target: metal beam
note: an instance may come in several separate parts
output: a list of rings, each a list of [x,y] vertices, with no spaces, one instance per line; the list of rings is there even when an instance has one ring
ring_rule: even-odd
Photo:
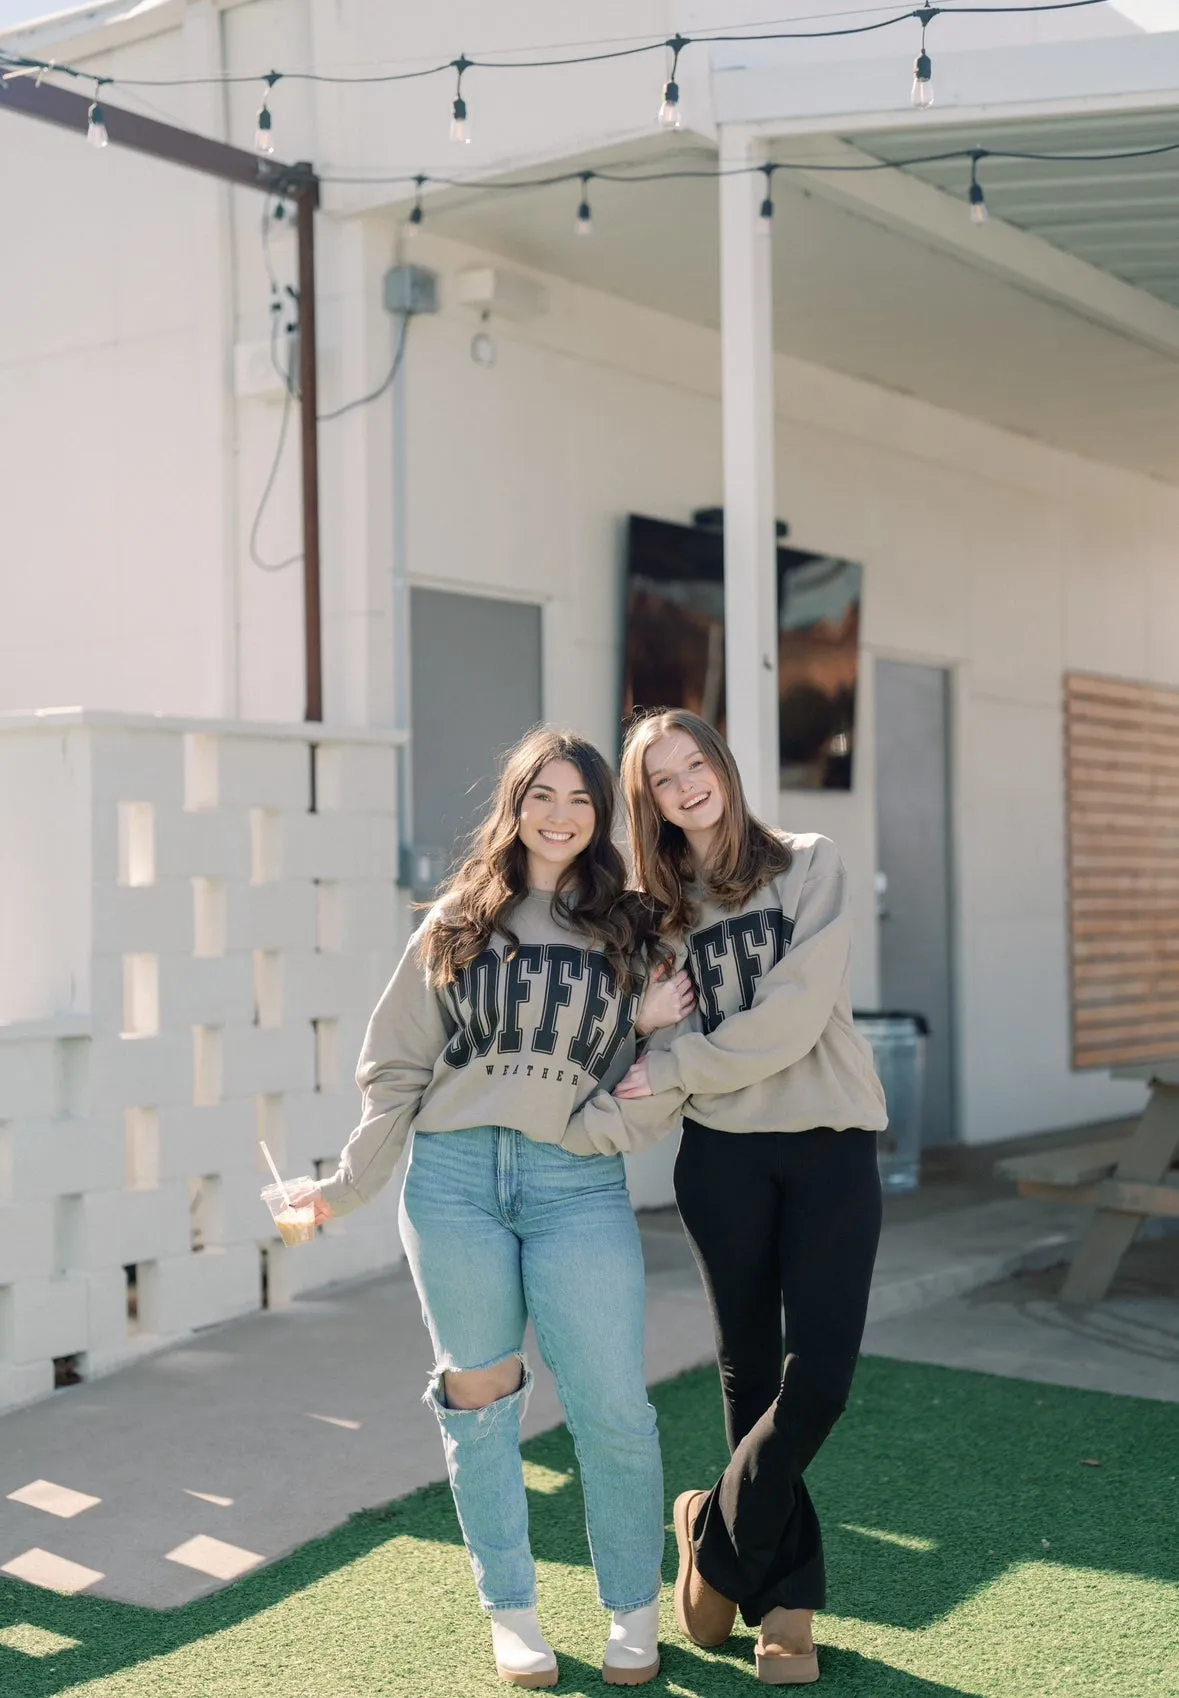
[[[319,182],[310,163],[287,164],[108,104],[99,92],[109,142],[166,163],[190,169],[233,185],[292,198],[297,206],[299,317],[299,389],[301,405],[301,460],[304,578],[305,720],[317,722],[323,719],[320,536],[318,477],[317,375],[314,216],[319,203]],[[40,82],[32,72],[13,75],[10,64],[7,80],[0,80],[0,110],[31,117],[85,136],[94,96]]]
[[[241,149],[175,126],[109,105],[99,94],[110,143],[241,186],[267,192],[294,195],[302,184],[317,184],[314,173],[308,164],[288,165],[257,153]],[[38,82],[34,73],[13,74],[9,67],[6,80],[0,80],[0,111],[13,111],[83,135],[87,131],[93,95]]]
[[[316,297],[314,227],[316,195],[308,188],[297,196],[298,217],[299,367],[301,410],[301,469],[302,483],[305,676],[305,720],[319,723],[323,718],[320,543],[318,471],[318,400],[316,338]]]

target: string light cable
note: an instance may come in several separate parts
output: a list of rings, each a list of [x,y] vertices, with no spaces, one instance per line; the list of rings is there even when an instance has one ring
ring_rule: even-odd
[[[292,371],[281,364],[277,354],[277,339],[284,294],[290,299],[297,313],[298,307],[298,293],[290,284],[283,285],[277,275],[270,243],[273,222],[289,223],[289,216],[285,211],[286,203],[282,198],[268,196],[264,200],[261,222],[261,253],[270,288],[270,358],[272,367],[286,389],[297,399],[297,389],[293,382]]]
[[[259,552],[258,541],[263,518],[274,490],[285,449],[293,403],[295,399],[294,370],[297,346],[297,324],[289,321],[285,327],[290,353],[289,366],[284,374],[276,365],[284,379],[282,412],[275,451],[249,534],[248,550],[251,561],[260,570],[269,574],[277,574],[303,561],[302,551],[278,562],[266,561]],[[271,346],[273,359],[278,330],[279,319],[272,306]]]
[[[273,493],[286,448],[292,405],[301,398],[295,378],[299,331],[298,315],[299,293],[290,285],[281,283],[275,270],[269,244],[272,209],[268,198],[262,217],[262,252],[270,286],[270,328],[269,343],[271,364],[283,384],[283,406],[274,454],[250,531],[248,549],[251,561],[260,570],[274,574],[299,564],[304,558],[302,551],[276,563],[264,559],[259,551],[258,542],[262,522]],[[317,414],[317,423],[330,423],[377,401],[392,387],[401,368],[406,348],[411,314],[402,314],[393,360],[387,375],[377,387],[335,409]],[[279,359],[278,344],[280,331],[286,336],[289,353],[286,365]],[[282,325],[283,295],[289,299],[296,316]]]
[[[950,4],[897,11],[868,21],[817,28],[765,28],[748,25],[660,39],[639,40],[586,52],[526,56],[518,58],[472,58],[463,53],[449,60],[400,70],[345,72],[271,70],[262,74],[228,72],[181,77],[107,77],[101,81],[130,89],[262,84],[262,94],[255,131],[255,147],[265,155],[274,152],[273,119],[270,102],[275,86],[283,80],[346,86],[378,86],[438,77],[453,72],[456,78],[451,121],[451,139],[465,145],[472,137],[463,79],[468,72],[543,70],[616,62],[656,53],[671,54],[670,74],[663,86],[657,121],[665,128],[678,131],[683,124],[677,71],[682,53],[696,46],[839,39],[870,34],[915,21],[921,24],[921,47],[915,66],[912,99],[922,109],[932,104],[932,62],[926,50],[926,32],[931,22],[940,17],[1027,14],[1081,9],[1107,3],[1103,0],[1011,0],[1004,4]],[[93,75],[77,68],[0,49],[0,91],[11,76],[52,74],[89,80]]]
[[[0,48],[0,107],[8,84],[16,78],[34,77],[38,87],[50,75],[91,82],[95,91],[87,113],[86,141],[99,150],[109,146],[102,91],[113,86],[129,89],[263,84],[254,137],[257,152],[274,153],[272,95],[280,81],[378,86],[456,74],[450,137],[463,145],[472,139],[463,79],[469,71],[552,69],[620,61],[658,52],[672,56],[657,115],[660,126],[672,132],[682,128],[678,72],[681,55],[692,46],[836,39],[876,33],[916,20],[922,28],[910,99],[923,110],[933,104],[932,63],[925,36],[933,20],[946,16],[1012,15],[1087,9],[1106,0],[1019,0],[1006,4],[932,5],[873,17],[868,21],[815,29],[739,26],[658,40],[638,40],[583,53],[509,59],[458,58],[410,69],[356,73],[270,70],[262,75],[229,72],[176,78],[112,77]],[[365,172],[321,175],[319,181],[341,185],[412,185],[416,196],[404,229],[413,236],[424,222],[423,190],[429,186],[495,193],[532,190],[577,182],[581,189],[574,228],[583,237],[593,232],[588,186],[595,180],[619,185],[762,174],[766,180],[757,220],[763,233],[773,226],[773,176],[779,171],[826,173],[896,170],[962,160],[970,163],[968,202],[971,222],[984,225],[989,217],[978,168],[984,159],[1085,164],[1157,157],[1179,152],[1179,141],[1146,148],[1083,154],[1061,154],[1012,149],[954,149],[902,159],[846,162],[770,161],[752,166],[671,168],[652,171],[610,168],[559,172],[505,182],[456,178],[448,175]],[[291,408],[299,393],[293,377],[298,319],[284,326],[292,356],[284,369],[277,356],[283,291],[299,309],[297,292],[278,283],[269,248],[271,209],[269,199],[263,212],[262,245],[271,291],[271,357],[284,389],[283,408],[275,454],[250,532],[249,551],[254,565],[267,572],[282,571],[302,560],[302,553],[278,563],[264,561],[257,550],[258,534],[279,473],[288,433]],[[330,422],[378,400],[394,384],[406,350],[409,314],[404,316],[391,367],[380,386],[334,410],[318,415],[319,422]],[[874,6],[837,14],[852,18],[883,10]]]
[[[399,373],[404,357],[412,314],[408,313],[401,314],[401,323],[392,364],[385,378],[375,389],[329,412],[322,412],[317,415],[319,423],[331,422],[377,401],[393,386]]]
[[[772,178],[779,172],[831,174],[903,171],[915,167],[962,162],[970,164],[969,206],[972,223],[987,223],[986,205],[977,171],[984,159],[1082,165],[1161,157],[1179,153],[1179,140],[1143,148],[1081,153],[1058,153],[1019,149],[959,148],[934,151],[900,159],[847,161],[776,160],[758,164],[728,166],[708,165],[646,169],[614,166],[590,170],[572,169],[503,181],[423,173],[392,172],[387,174],[324,173],[318,178],[324,184],[342,186],[414,186],[415,201],[404,228],[415,235],[425,223],[423,190],[429,187],[467,191],[476,195],[533,191],[578,184],[582,193],[574,225],[579,235],[592,235],[593,221],[589,203],[589,185],[595,181],[624,186],[693,180],[718,181],[731,177],[765,175],[766,189],[758,211],[759,228],[768,232],[773,222]]]
[[[767,33],[779,26],[834,18],[874,16],[884,13],[895,15],[895,5],[878,4],[790,14],[747,24],[724,23],[702,26],[690,40],[700,45],[715,40],[738,41],[767,39]],[[615,48],[621,43],[632,44],[633,53],[653,52],[672,43],[651,38],[646,34],[625,35],[615,32],[609,36],[544,44],[487,49],[502,55],[561,51],[566,57],[543,62],[561,65],[595,61],[594,54],[574,55],[568,51],[575,47]],[[372,82],[434,76],[455,66],[455,60],[439,65],[432,56],[383,62],[417,67],[412,71],[387,73],[370,71],[356,74],[299,72],[275,73],[276,79],[349,82]],[[173,78],[140,79],[137,85],[167,87],[244,84],[268,80],[250,72],[224,73]],[[52,60],[29,59],[0,48],[0,58],[29,68],[9,74],[41,76],[54,68],[73,76],[88,75]],[[469,61],[484,68],[521,68],[512,61],[488,58]],[[965,9],[949,1],[940,9],[949,12]],[[132,79],[119,79],[122,87],[132,87]],[[525,68],[533,68],[535,62],[529,59]],[[980,10],[1002,10],[997,7],[985,7]],[[366,59],[351,64],[370,64]]]

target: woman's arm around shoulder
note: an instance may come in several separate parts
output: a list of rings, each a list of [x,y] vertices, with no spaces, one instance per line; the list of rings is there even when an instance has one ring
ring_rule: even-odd
[[[850,956],[851,928],[847,873],[834,843],[819,834],[791,837],[794,863],[773,881],[774,894],[793,923],[790,939],[780,961],[758,981],[750,1007],[728,1017],[710,1033],[687,1033],[676,1037],[665,1050],[652,1050],[646,1058],[648,1082],[655,1093],[678,1087],[688,1095],[729,1093],[773,1076],[809,1053],[818,1041],[834,1009]]]

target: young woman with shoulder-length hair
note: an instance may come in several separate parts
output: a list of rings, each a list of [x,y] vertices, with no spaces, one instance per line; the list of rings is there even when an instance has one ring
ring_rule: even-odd
[[[886,1125],[885,1105],[869,1047],[853,1028],[849,989],[850,921],[845,870],[832,843],[821,835],[793,836],[772,829],[750,814],[733,754],[710,724],[690,712],[662,710],[634,723],[625,742],[622,771],[638,888],[660,912],[664,939],[685,949],[699,1010],[674,1033],[660,1033],[614,1093],[625,1104],[676,1091],[684,1103],[684,1129],[675,1169],[676,1197],[712,1309],[732,1460],[716,1485],[680,1494],[674,1516],[680,1559],[675,1598],[681,1628],[700,1645],[717,1645],[729,1636],[738,1610],[759,1632],[758,1677],[767,1684],[806,1684],[819,1678],[811,1618],[826,1602],[821,1534],[803,1475],[846,1404],[862,1336],[882,1213],[875,1134]]]
[[[640,1147],[672,1129],[679,1110],[674,1093],[649,1104],[619,1105],[608,1093],[634,1060],[636,1035],[679,1020],[693,1003],[688,975],[670,973],[611,836],[615,804],[614,779],[599,752],[574,734],[538,728],[508,753],[490,810],[467,857],[415,935],[370,1021],[358,1069],[364,1112],[333,1177],[317,1186],[317,1219],[347,1213],[370,1199],[389,1180],[411,1129],[415,1135],[399,1213],[403,1241],[436,1355],[427,1397],[441,1427],[452,1491],[502,1679],[527,1688],[557,1684],[557,1657],[540,1630],[518,1427],[533,1380],[521,1351],[529,1316],[557,1384],[579,1456],[590,1545],[602,1604],[614,1614],[602,1666],[606,1683],[638,1686],[659,1673],[658,1600],[663,1534],[662,1476],[655,1418],[644,1384],[644,1265],[620,1151]]]

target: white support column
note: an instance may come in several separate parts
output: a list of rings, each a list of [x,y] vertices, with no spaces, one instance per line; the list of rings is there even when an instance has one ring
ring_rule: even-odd
[[[752,809],[768,822],[776,825],[779,811],[778,714],[778,642],[776,572],[771,238],[758,229],[758,210],[765,193],[765,178],[757,171],[720,177],[721,326],[722,351],[727,729]],[[758,145],[743,129],[722,128],[720,160],[727,169],[760,164]]]

